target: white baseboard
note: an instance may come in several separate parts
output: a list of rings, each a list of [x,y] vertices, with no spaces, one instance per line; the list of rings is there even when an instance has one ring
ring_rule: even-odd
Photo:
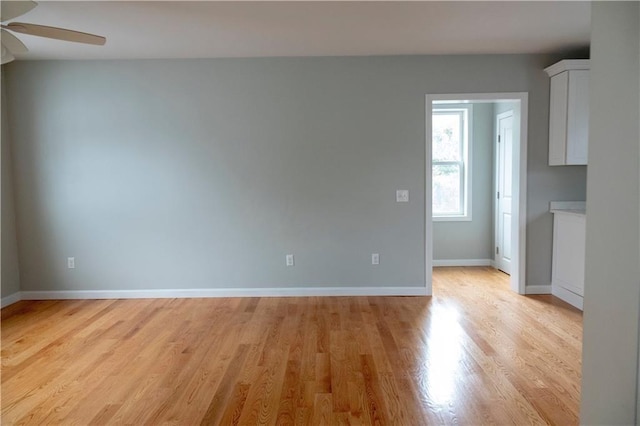
[[[493,261],[490,259],[448,259],[436,260],[434,259],[432,264],[434,267],[457,266],[492,266]]]
[[[22,300],[21,292],[17,292],[13,294],[5,297],[0,300],[0,308],[3,308],[10,305]]]
[[[525,294],[529,295],[546,294],[552,294],[552,290],[551,285],[527,285],[525,288]]]
[[[552,294],[557,297],[577,308],[583,311],[583,297],[576,294],[559,286],[555,285],[556,286],[552,286]]]
[[[426,286],[419,287],[335,287],[285,288],[244,288],[204,289],[160,289],[138,290],[74,290],[52,291],[21,291],[21,300],[53,300],[76,299],[126,299],[149,298],[204,298],[227,297],[294,297],[317,296],[428,296]]]

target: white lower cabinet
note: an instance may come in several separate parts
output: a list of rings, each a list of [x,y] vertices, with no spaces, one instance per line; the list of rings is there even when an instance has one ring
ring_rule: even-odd
[[[582,310],[583,306],[585,266],[585,244],[586,214],[571,212],[554,211],[553,243],[552,286],[552,294]]]

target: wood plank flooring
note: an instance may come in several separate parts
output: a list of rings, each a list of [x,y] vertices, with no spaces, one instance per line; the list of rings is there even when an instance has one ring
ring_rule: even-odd
[[[518,296],[508,289],[508,276],[489,268],[437,268],[434,274],[434,297],[348,297],[98,300],[20,302],[2,310],[1,424],[224,424],[306,424],[321,425],[356,424],[409,425],[436,424],[577,424],[580,392],[582,313],[552,296]]]

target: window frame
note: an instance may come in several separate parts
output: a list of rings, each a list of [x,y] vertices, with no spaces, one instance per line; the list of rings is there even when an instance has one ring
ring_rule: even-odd
[[[457,161],[438,161],[434,160],[433,149],[433,124],[431,137],[432,155],[431,174],[432,196],[433,198],[433,171],[434,165],[459,165],[460,169],[460,198],[462,210],[459,212],[447,214],[437,213],[432,209],[432,219],[434,222],[461,221],[472,221],[472,189],[471,185],[472,167],[472,150],[473,108],[472,104],[446,104],[434,103],[432,109],[432,122],[433,120],[433,115],[450,113],[455,112],[460,114],[462,119],[460,133],[462,139],[461,144],[461,160]]]

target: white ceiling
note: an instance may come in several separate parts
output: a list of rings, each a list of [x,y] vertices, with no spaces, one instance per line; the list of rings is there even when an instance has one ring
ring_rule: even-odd
[[[107,36],[106,46],[84,45],[23,35],[18,35],[31,51],[17,59],[194,58],[231,57],[363,55],[442,54],[538,53],[559,51],[588,46],[590,38],[590,4],[586,2],[323,2],[192,2],[176,1],[154,2],[104,1],[100,2],[70,1],[42,1],[34,10],[13,20],[67,28]]]

